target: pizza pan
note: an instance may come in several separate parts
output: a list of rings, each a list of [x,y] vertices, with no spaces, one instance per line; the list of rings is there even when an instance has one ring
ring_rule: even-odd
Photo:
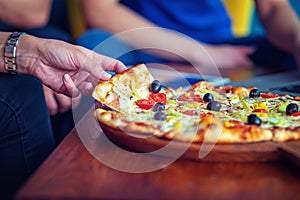
[[[287,158],[297,164],[300,164],[300,140],[281,143],[269,142],[246,143],[234,144],[214,144],[195,143],[189,144],[179,141],[171,141],[158,138],[153,136],[151,137],[141,137],[134,133],[124,133],[121,129],[110,127],[103,123],[99,123],[104,133],[112,142],[125,149],[131,151],[145,153],[150,152],[164,156],[172,156],[172,151],[182,151],[181,159],[188,159],[192,161],[207,162],[266,162],[279,161]],[[163,153],[157,150],[167,147],[169,151],[163,151]],[[204,152],[205,156],[200,156],[200,151]]]

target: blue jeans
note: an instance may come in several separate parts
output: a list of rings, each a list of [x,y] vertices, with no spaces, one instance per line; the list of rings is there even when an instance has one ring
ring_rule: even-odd
[[[55,142],[51,126],[49,115],[40,81],[29,75],[16,75],[0,74],[0,164],[0,198],[4,197],[9,198],[14,192],[32,173],[36,169],[55,147]]]

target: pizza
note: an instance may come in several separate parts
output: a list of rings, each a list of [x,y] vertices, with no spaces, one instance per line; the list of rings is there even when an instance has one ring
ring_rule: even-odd
[[[100,124],[116,129],[121,130],[125,133],[132,133],[146,137],[151,136],[163,140],[176,140],[182,142],[200,143],[209,142],[220,144],[245,143],[261,142],[265,141],[282,142],[300,139],[300,112],[298,108],[300,104],[300,97],[263,92],[254,86],[248,87],[233,87],[229,85],[215,87],[210,83],[205,81],[201,81],[189,87],[189,89],[164,87],[159,80],[154,79],[144,64],[140,64],[131,68],[120,74],[116,75],[107,81],[101,82],[96,86],[92,95],[102,106],[96,109],[94,114],[95,118]]]

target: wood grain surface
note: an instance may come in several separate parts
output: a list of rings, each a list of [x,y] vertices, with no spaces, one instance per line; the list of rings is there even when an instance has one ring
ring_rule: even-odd
[[[97,156],[105,156],[112,163],[116,162],[128,165],[133,169],[144,164],[149,165],[153,165],[165,159],[164,157],[150,155],[136,156],[135,159],[114,148],[101,140],[102,136],[93,135],[95,143],[88,148],[86,146],[86,142],[82,137],[80,123],[67,137],[43,164],[31,178],[20,190],[17,195],[17,199],[38,199],[36,198],[57,199],[63,198],[80,199],[300,199],[300,174],[299,169],[292,163],[283,159],[279,162],[253,162],[249,163],[231,162],[196,162],[189,159],[179,159],[172,163],[152,172],[142,173],[135,173],[123,172],[108,166],[108,164],[98,159]],[[85,125],[91,127],[92,120],[81,122]],[[94,133],[86,131],[84,134],[88,135]],[[92,128],[91,131],[96,129]]]

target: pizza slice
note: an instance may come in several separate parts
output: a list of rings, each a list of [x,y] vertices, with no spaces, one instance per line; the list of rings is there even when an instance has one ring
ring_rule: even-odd
[[[140,64],[130,68],[124,72],[116,75],[111,78],[111,79],[107,81],[101,82],[96,86],[92,94],[95,99],[101,103],[117,111],[123,110],[124,111],[129,111],[132,106],[133,102],[134,102],[138,99],[147,99],[150,93],[149,86],[154,80],[153,76],[150,73],[147,68],[144,64]]]

